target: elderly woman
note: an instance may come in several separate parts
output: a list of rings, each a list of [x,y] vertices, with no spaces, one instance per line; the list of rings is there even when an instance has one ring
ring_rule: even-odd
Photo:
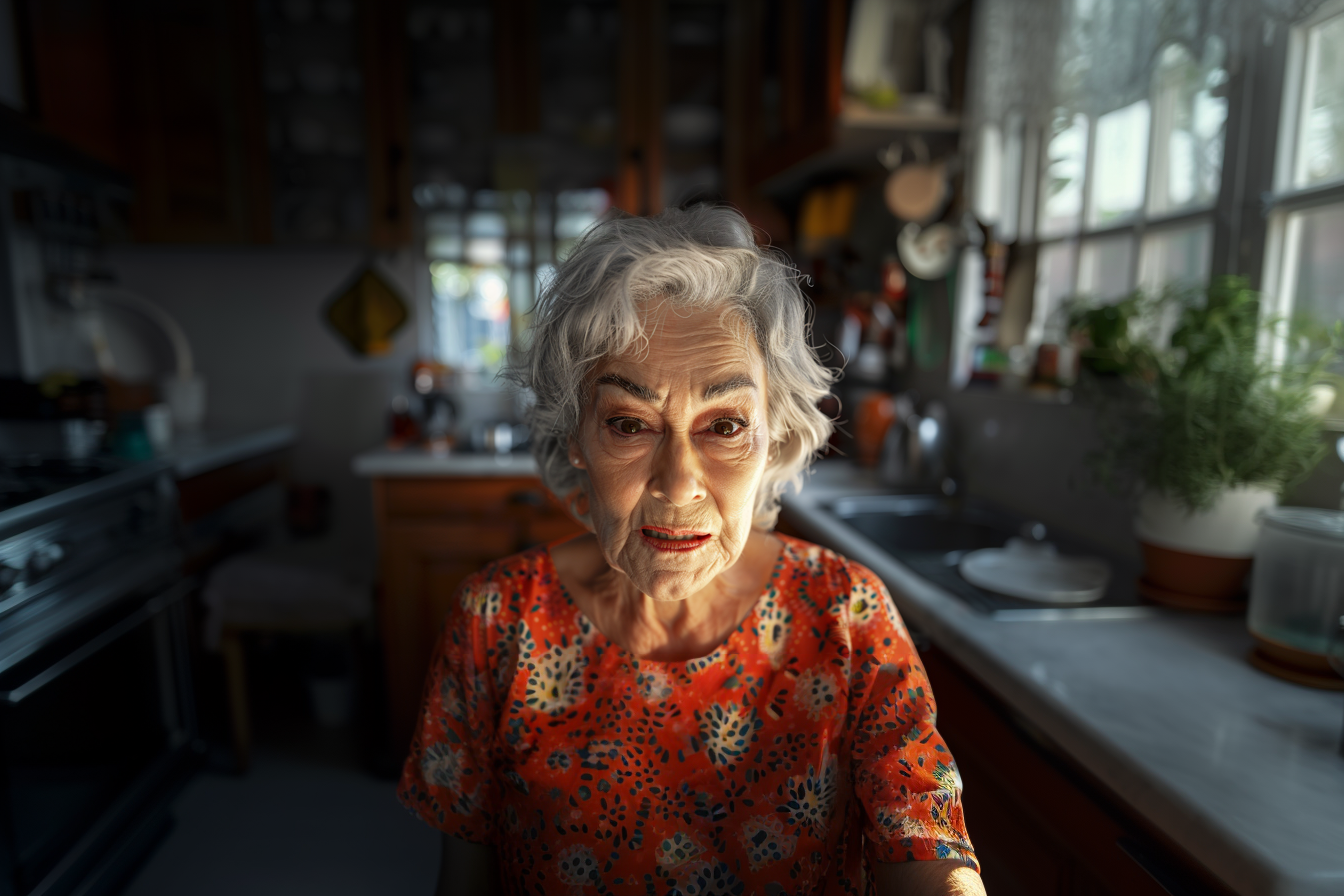
[[[429,669],[424,706],[401,783],[401,800],[446,835],[439,892],[695,894],[981,893],[977,865],[962,819],[959,772],[937,731],[930,685],[887,589],[870,571],[828,550],[771,532],[783,490],[799,478],[832,429],[817,407],[833,380],[807,341],[807,307],[790,266],[756,244],[746,220],[730,209],[699,207],[646,218],[616,217],[594,228],[560,267],[538,304],[531,345],[511,370],[512,379],[535,392],[533,449],[545,484],[565,500],[591,533],[496,562],[462,584]]]

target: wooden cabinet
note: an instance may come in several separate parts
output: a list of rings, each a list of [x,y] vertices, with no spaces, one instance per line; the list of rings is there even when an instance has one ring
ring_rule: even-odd
[[[391,747],[402,754],[412,735],[429,658],[459,583],[492,561],[534,545],[551,542],[584,531],[533,477],[468,478],[439,477],[435,478],[376,478],[373,484],[380,543],[380,580],[379,621],[385,656]]]
[[[361,0],[353,4],[259,4],[246,0],[125,0],[67,0],[58,4],[28,0],[18,21],[27,27],[22,39],[32,74],[30,117],[42,128],[131,176],[135,185],[130,224],[137,241],[190,243],[341,242],[393,247],[409,242],[411,230],[410,177],[407,154],[407,88],[404,64],[404,4]],[[337,128],[325,111],[349,107],[349,128]],[[331,34],[350,43],[348,58],[333,56]],[[269,15],[272,6],[284,7],[285,14]]]
[[[809,184],[843,176],[880,174],[876,153],[894,142],[918,134],[937,158],[956,151],[965,87],[973,4],[945,4],[938,20],[950,40],[947,112],[912,112],[907,106],[876,110],[845,92],[843,73],[851,4],[841,0],[735,0],[730,4],[729,117],[725,135],[728,197],[743,205],[755,192],[792,202]]]
[[[152,0],[72,0],[58,4],[29,1],[26,16],[33,76],[34,117],[40,126],[133,177],[135,189],[131,224],[138,240],[188,242],[237,242],[266,239],[270,212],[265,184],[265,137],[260,115],[256,48],[248,3],[237,0],[204,0],[187,4]]]
[[[987,891],[995,896],[1050,894],[1057,896],[1162,896],[1166,894],[1222,896],[1231,892],[1178,847],[1125,807],[1122,798],[1112,793],[1027,728],[964,669],[933,646],[920,649],[939,706],[938,727],[956,759],[965,787],[964,805],[969,832],[983,866],[983,878]]]

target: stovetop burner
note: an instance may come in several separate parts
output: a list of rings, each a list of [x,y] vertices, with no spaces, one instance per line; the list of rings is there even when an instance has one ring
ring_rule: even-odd
[[[125,469],[130,463],[122,459],[102,456],[84,459],[35,456],[0,458],[0,512]]]

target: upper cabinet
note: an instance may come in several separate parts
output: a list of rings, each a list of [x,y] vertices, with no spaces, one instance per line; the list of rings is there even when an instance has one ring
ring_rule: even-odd
[[[255,32],[248,20],[251,4],[220,0],[180,3],[163,0],[71,0],[60,3],[28,2],[25,12],[30,36],[32,116],[43,128],[130,175],[134,182],[133,232],[141,240],[180,242],[236,242],[266,239],[269,215],[265,186],[265,146],[255,83]]]
[[[408,243],[411,229],[406,137],[406,75],[402,68],[405,12],[400,3],[369,0],[192,0],[67,0],[58,4],[29,0],[16,18],[26,31],[33,104],[28,114],[43,128],[130,175],[134,182],[132,233],[141,241],[193,243],[330,242],[387,247]]]
[[[813,178],[877,167],[877,152],[910,136],[921,136],[941,152],[956,146],[965,91],[966,56],[972,3],[927,4],[894,0],[733,0],[730,117],[729,137],[736,148],[729,156],[741,166],[738,178],[746,191],[774,195],[794,193]],[[870,81],[884,65],[896,69],[881,73],[882,85]]]

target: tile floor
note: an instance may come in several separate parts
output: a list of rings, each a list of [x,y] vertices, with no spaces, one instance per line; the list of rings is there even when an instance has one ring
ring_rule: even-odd
[[[121,896],[415,896],[432,896],[439,859],[439,834],[412,816],[396,799],[394,780],[370,774],[362,761],[359,728],[324,729],[313,721],[294,675],[254,652],[250,658],[256,740],[250,770],[244,775],[204,770],[180,794],[173,807],[176,824],[128,883]]]
[[[396,800],[392,782],[376,779],[353,767],[308,762],[283,752],[259,750],[247,776],[202,773],[183,791],[173,808],[177,824],[125,890],[124,896],[369,896],[396,894],[431,896],[438,868],[439,835],[405,811]]]

